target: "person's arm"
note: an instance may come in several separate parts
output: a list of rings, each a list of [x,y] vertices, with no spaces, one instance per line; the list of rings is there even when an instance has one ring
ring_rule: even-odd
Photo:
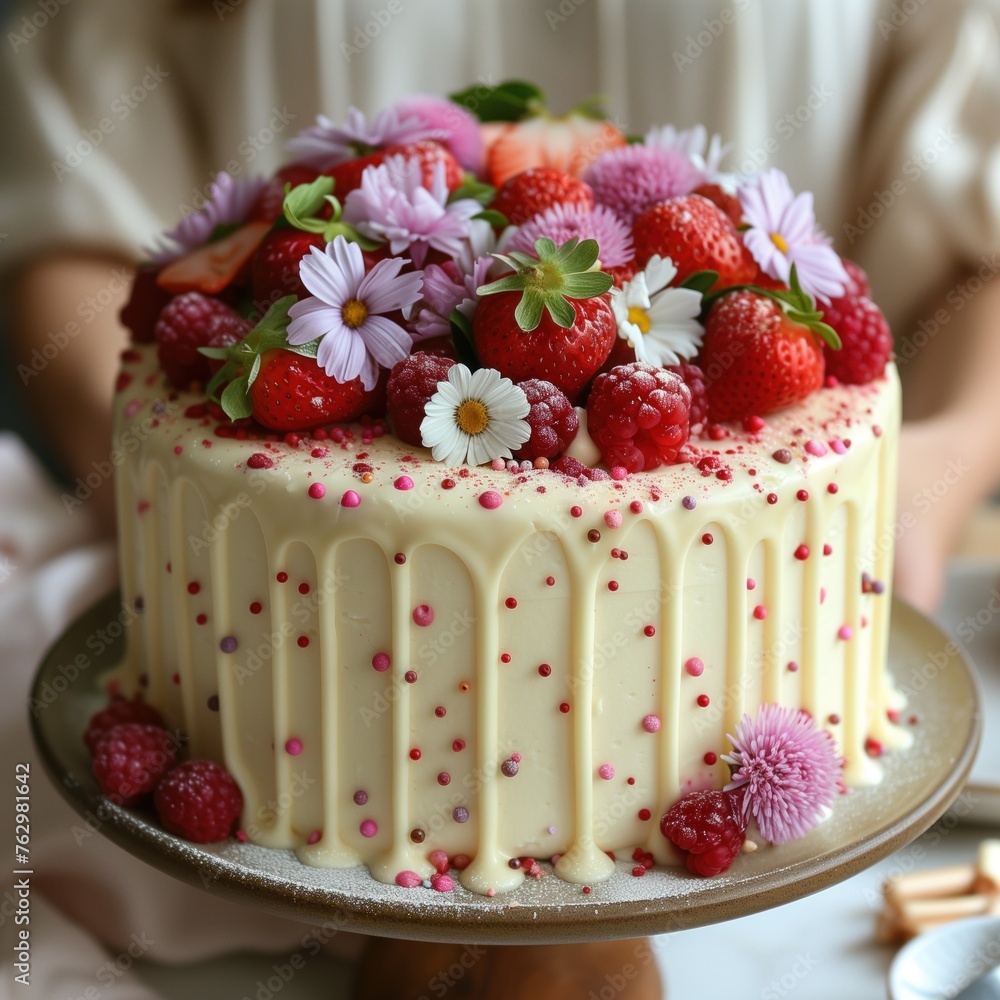
[[[111,408],[118,358],[128,339],[117,315],[127,296],[131,273],[126,261],[82,253],[48,256],[26,265],[11,278],[10,336],[17,383],[23,385],[25,402],[52,448],[72,477],[97,485],[84,505],[93,511],[103,532],[111,534],[114,524],[114,494],[112,478],[103,474],[110,467],[111,439]]]
[[[904,390],[904,425],[901,439],[898,535],[894,589],[902,596],[923,610],[932,610],[940,600],[946,563],[960,532],[974,508],[1000,484],[1000,281],[986,283],[973,297],[951,294],[938,304],[948,318],[910,359],[901,362]],[[963,282],[954,286],[958,290],[974,287]]]

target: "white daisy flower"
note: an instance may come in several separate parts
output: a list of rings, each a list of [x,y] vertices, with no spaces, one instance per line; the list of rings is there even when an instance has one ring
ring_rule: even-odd
[[[455,364],[448,371],[447,379],[438,383],[437,390],[425,406],[425,415],[420,427],[423,445],[431,449],[434,459],[453,466],[465,462],[478,465],[498,459],[506,459],[530,437],[531,429],[526,419],[530,406],[525,393],[494,369],[481,369],[473,373],[464,364]]]
[[[635,351],[637,360],[659,366],[677,365],[682,358],[689,360],[697,355],[702,341],[703,329],[697,318],[701,310],[702,294],[692,289],[667,287],[676,274],[676,267],[671,259],[653,255],[645,269],[613,294],[611,302],[620,335]]]

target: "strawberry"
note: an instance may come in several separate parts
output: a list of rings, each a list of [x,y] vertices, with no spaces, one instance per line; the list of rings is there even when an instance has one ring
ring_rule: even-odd
[[[436,165],[440,163],[445,167],[445,179],[449,191],[456,191],[464,182],[464,174],[461,167],[451,153],[437,142],[427,140],[416,143],[387,147],[364,156],[358,157],[338,163],[324,171],[325,175],[332,177],[335,181],[334,195],[342,202],[350,192],[360,187],[363,173],[367,167],[381,165],[389,156],[402,155],[409,159],[418,158],[422,168],[424,186],[430,189]]]
[[[155,326],[160,313],[172,298],[172,294],[159,286],[157,282],[159,269],[155,264],[138,267],[135,273],[128,300],[120,312],[120,322],[132,332],[132,340],[137,343],[152,342],[155,338]]]
[[[596,262],[599,249],[596,241],[571,239],[557,249],[553,241],[544,237],[535,243],[537,258],[520,252],[512,256],[496,255],[515,271],[483,287],[473,319],[474,344],[481,362],[517,382],[535,378],[551,382],[575,402],[607,357],[617,337],[617,327],[607,293],[612,283],[611,275],[591,269]]]
[[[594,204],[593,194],[587,184],[572,175],[550,167],[533,167],[509,178],[497,193],[489,207],[503,214],[511,224],[520,225],[531,220],[538,214],[556,204],[566,204],[586,210],[592,209]]]
[[[507,125],[489,147],[486,159],[487,179],[498,188],[515,175],[534,167],[550,167],[579,177],[596,158],[608,150],[624,146],[626,141],[622,132],[608,121],[578,112],[572,112],[561,119],[552,119],[548,114],[541,114]]]
[[[823,308],[823,318],[840,336],[842,344],[840,351],[825,347],[826,373],[846,384],[867,384],[882,374],[893,352],[893,340],[888,323],[876,304],[865,295],[848,295],[832,301]]]
[[[279,431],[305,430],[327,423],[349,421],[380,408],[380,400],[384,400],[384,379],[371,391],[365,390],[359,377],[345,383],[337,383],[313,359],[288,350],[277,349],[262,353],[260,369],[249,390],[253,416],[262,426]]]
[[[193,291],[214,295],[226,289],[236,278],[260,245],[270,227],[269,222],[253,221],[242,226],[223,238],[208,243],[191,251],[165,266],[157,277],[157,284],[162,288],[175,294]]]
[[[764,415],[779,410],[805,398],[822,385],[824,374],[823,344],[816,332],[815,311],[807,314],[793,310],[786,314],[781,302],[759,291],[742,290],[725,294],[714,303],[706,321],[700,364],[706,376],[710,419],[714,421],[739,420],[754,415]],[[795,316],[804,316],[808,322],[796,322]]]
[[[325,241],[321,235],[294,228],[281,228],[273,230],[267,234],[253,260],[253,288],[254,302],[258,304],[270,303],[286,295],[295,295],[298,299],[309,295],[299,276],[299,263],[312,247],[325,247]]]
[[[722,209],[700,195],[688,195],[663,202],[649,209],[636,219],[633,229],[636,259],[640,267],[644,267],[652,256],[670,257],[678,269],[673,283],[680,284],[697,271],[710,270],[719,272],[719,278],[713,287],[717,289],[750,282],[757,272],[757,265],[744,245],[734,224]]]
[[[290,164],[279,169],[274,176],[259,192],[249,212],[248,221],[264,221],[272,223],[282,215],[286,183],[293,188],[299,185],[309,183],[318,176],[319,170],[304,164]]]

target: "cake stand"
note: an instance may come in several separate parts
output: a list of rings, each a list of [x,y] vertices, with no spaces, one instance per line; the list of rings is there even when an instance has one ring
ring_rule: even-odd
[[[959,794],[972,767],[982,727],[978,685],[971,668],[939,629],[903,602],[893,602],[889,668],[908,697],[906,715],[916,717],[914,748],[884,757],[885,780],[876,787],[855,790],[838,801],[833,816],[798,842],[741,854],[728,872],[706,880],[676,869],[650,870],[642,878],[631,875],[632,862],[622,858],[610,880],[592,886],[590,893],[550,875],[492,899],[470,893],[459,885],[449,893],[384,885],[370,878],[365,868],[323,869],[302,865],[292,853],[233,841],[211,846],[194,845],[163,832],[150,813],[113,806],[99,793],[81,737],[89,716],[107,702],[100,676],[121,657],[122,644],[87,642],[117,618],[122,608],[117,594],[110,595],[77,620],[51,648],[39,668],[33,687],[34,704],[46,705],[31,720],[42,763],[70,805],[81,814],[99,817],[101,833],[158,869],[206,891],[307,922],[381,936],[465,943],[575,942],[663,933],[734,918],[792,901],[847,878],[903,847],[935,822]],[[83,653],[89,665],[70,682],[62,667]]]

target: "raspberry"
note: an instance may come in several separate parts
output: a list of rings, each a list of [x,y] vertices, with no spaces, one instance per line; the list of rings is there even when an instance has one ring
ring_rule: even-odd
[[[206,346],[224,331],[237,333],[240,338],[249,330],[249,324],[232,309],[220,301],[197,292],[188,292],[174,297],[161,312],[155,328],[159,362],[171,383],[178,388],[186,389],[192,381],[206,381],[210,372],[207,358],[197,352],[199,347]]]
[[[746,822],[742,814],[741,796],[716,790],[704,790],[686,794],[673,804],[660,822],[661,833],[683,853],[686,867],[691,871],[702,876],[713,876],[729,868],[745,841]]]
[[[425,406],[436,391],[438,382],[447,379],[448,372],[454,363],[451,359],[418,352],[404,359],[393,367],[387,386],[387,405],[388,413],[397,437],[407,443],[418,446],[422,445],[420,426],[425,414]]]
[[[602,469],[587,467],[574,458],[567,456],[563,456],[549,466],[552,470],[577,481],[579,485],[583,486],[590,482],[610,480],[610,475]]]
[[[490,208],[505,215],[512,225],[521,225],[530,221],[537,215],[556,204],[562,204],[577,207],[589,212],[594,206],[594,196],[589,186],[578,178],[551,167],[532,167],[513,176],[505,182],[495,196]]]
[[[701,368],[695,364],[682,360],[677,365],[665,366],[665,370],[676,374],[688,387],[691,392],[690,423],[692,429],[698,425],[704,425],[708,417],[708,401],[705,376]]]
[[[168,831],[195,843],[211,843],[227,839],[243,808],[243,799],[238,785],[225,769],[213,761],[200,759],[184,762],[173,769],[158,785],[154,798],[154,803],[161,822]]]
[[[839,350],[824,346],[826,376],[834,376],[845,384],[865,384],[880,376],[892,354],[893,342],[888,323],[879,309],[868,297],[848,295],[833,301],[823,308],[823,318],[841,337],[843,347]]]
[[[845,290],[845,295],[862,296],[871,297],[871,288],[867,274],[857,263],[842,257],[841,261],[850,278]]]
[[[622,466],[632,473],[655,468],[662,464],[673,462],[688,437],[690,423],[691,391],[675,373],[641,362],[634,362],[614,369],[595,378],[587,406],[589,433],[601,452],[604,463],[610,467]]]
[[[624,285],[633,280],[640,269],[636,261],[634,259],[614,267],[604,267],[603,270],[612,275],[615,287],[622,288]]]
[[[142,701],[119,698],[114,700],[106,707],[93,715],[84,734],[84,741],[91,755],[95,753],[99,743],[111,728],[121,723],[136,723],[152,725],[164,728],[164,720],[156,709]]]
[[[552,383],[541,379],[530,379],[517,384],[525,393],[531,408],[526,419],[531,427],[531,436],[515,454],[518,459],[533,460],[540,457],[553,458],[565,450],[574,439],[579,425],[578,415],[566,395]]]
[[[98,742],[93,756],[92,769],[104,795],[121,805],[134,805],[156,788],[162,777],[173,767],[175,750],[170,736],[161,726],[144,723],[128,722],[112,726]]]
[[[737,197],[725,191],[720,185],[713,183],[706,183],[696,188],[692,193],[701,195],[716,204],[731,220],[736,226],[740,226],[743,221],[742,207]]]

